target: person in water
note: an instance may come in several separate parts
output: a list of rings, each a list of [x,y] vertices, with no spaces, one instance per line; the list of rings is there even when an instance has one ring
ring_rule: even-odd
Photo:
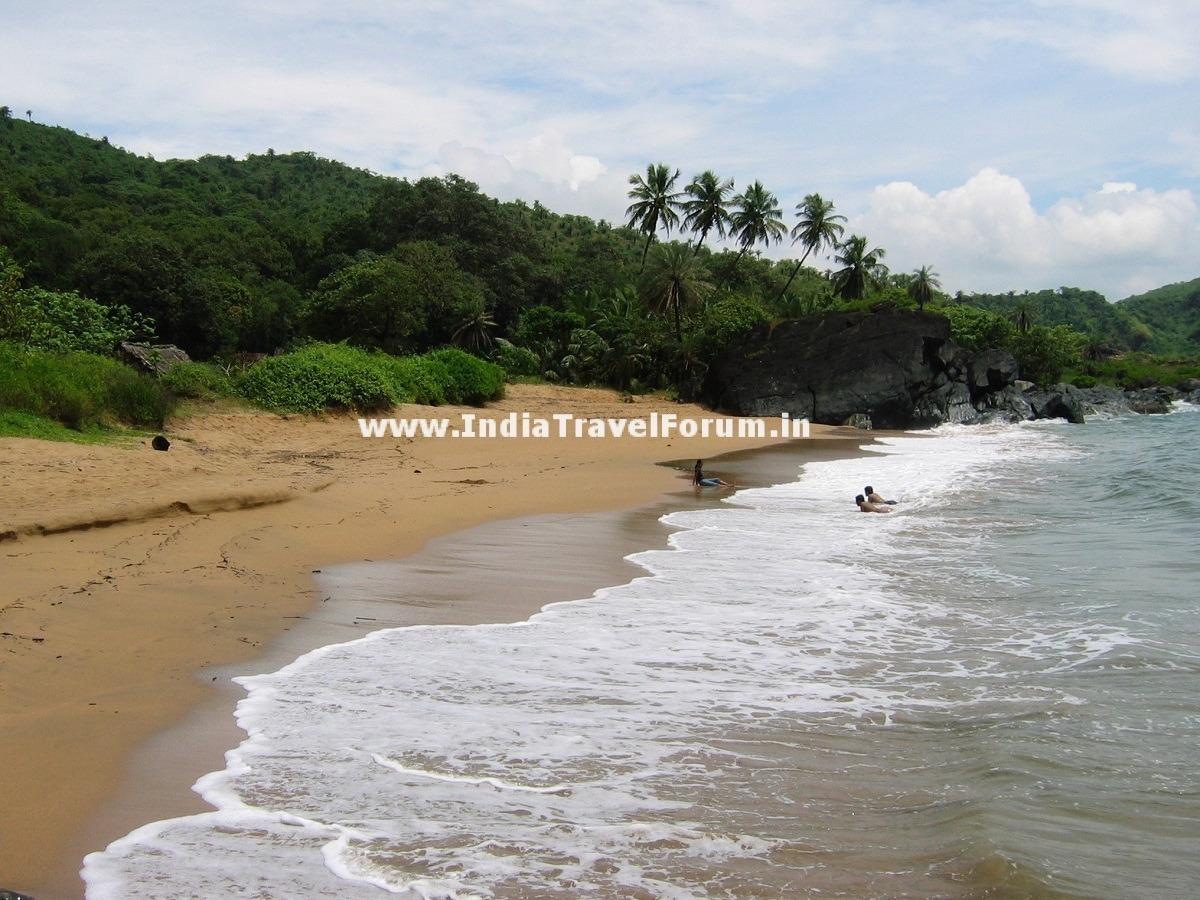
[[[856,496],[855,501],[860,511],[870,513],[890,513],[892,510],[890,506],[869,502],[864,495],[860,494]]]
[[[894,500],[886,500],[876,493],[871,486],[865,486],[864,491],[865,499],[872,504],[885,504],[889,506],[894,505],[898,502]]]
[[[702,460],[697,459],[694,467],[692,484],[697,487],[733,487],[736,486],[719,478],[713,477],[706,477],[703,472],[703,465]]]

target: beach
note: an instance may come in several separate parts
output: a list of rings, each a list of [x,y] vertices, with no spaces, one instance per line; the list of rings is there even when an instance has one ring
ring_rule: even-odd
[[[82,857],[146,821],[202,811],[207,806],[187,789],[197,776],[223,766],[223,754],[241,739],[230,713],[243,691],[228,680],[235,673],[270,671],[309,649],[360,636],[385,625],[519,621],[547,602],[634,577],[623,556],[647,545],[664,494],[677,493],[695,503],[688,463],[780,442],[778,438],[666,437],[363,438],[354,416],[289,417],[243,412],[212,412],[180,419],[165,432],[172,442],[168,453],[151,451],[148,440],[118,445],[81,445],[0,439],[0,579],[0,722],[5,738],[0,780],[0,887],[56,898],[83,894],[76,874]],[[486,578],[447,602],[390,606],[383,615],[337,604],[337,614],[313,614],[355,579],[337,567],[403,559],[441,537],[510,519],[543,531],[556,523],[576,542],[585,534],[591,567],[572,561],[542,593],[486,591]],[[481,419],[564,413],[598,418],[644,419],[652,415],[711,416],[698,407],[600,390],[514,385],[505,400],[471,412]],[[614,521],[573,521],[572,516],[643,508],[623,539],[612,538]],[[835,441],[839,452],[852,453],[868,437],[851,429],[813,429],[813,441]],[[395,416],[455,415],[463,411],[404,406]],[[512,536],[500,536],[493,544],[502,559]]]

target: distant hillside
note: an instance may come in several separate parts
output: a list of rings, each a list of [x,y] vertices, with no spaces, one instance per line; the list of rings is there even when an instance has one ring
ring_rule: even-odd
[[[1169,285],[1119,301],[1115,306],[1132,317],[1145,323],[1153,333],[1152,348],[1155,352],[1168,353],[1195,354],[1200,348],[1200,278],[1190,281]]]
[[[439,272],[456,269],[474,280],[469,306],[483,305],[504,334],[527,306],[550,303],[559,306],[582,291],[609,292],[629,279],[642,241],[636,232],[575,216],[560,216],[537,204],[501,203],[455,175],[410,181],[384,176],[304,152],[277,154],[272,150],[240,160],[225,155],[159,162],[66,129],[17,119],[0,115],[0,266],[6,251],[23,270],[28,282],[54,291],[77,290],[106,304],[122,304],[155,320],[158,337],[203,358],[237,350],[270,351],[300,337],[305,306],[328,278],[375,255],[391,254],[425,241],[439,246],[434,254],[411,251]],[[414,342],[444,342],[449,323],[429,334],[415,332]]]
[[[1117,349],[1143,349],[1153,336],[1128,311],[1108,302],[1104,296],[1096,292],[1075,288],[1063,287],[1056,290],[999,294],[969,294],[961,296],[962,301],[1014,320],[1021,315],[1027,316],[1032,324],[1048,326],[1067,325],[1075,330],[1104,337]]]

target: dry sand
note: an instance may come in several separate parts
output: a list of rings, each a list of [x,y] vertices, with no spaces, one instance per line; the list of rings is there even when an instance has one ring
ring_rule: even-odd
[[[220,765],[220,753],[239,740],[229,712],[237,697],[223,674],[230,666],[254,667],[384,625],[523,617],[536,608],[504,609],[457,600],[408,608],[402,621],[357,611],[336,622],[311,614],[355,572],[344,564],[399,559],[422,549],[430,539],[502,519],[557,514],[578,543],[583,523],[571,515],[645,505],[674,490],[695,499],[684,471],[651,465],[776,444],[771,438],[693,438],[363,439],[354,418],[212,413],[179,420],[167,434],[173,442],[168,453],[152,451],[148,442],[97,447],[0,438],[0,837],[0,887],[48,896],[78,896],[83,888],[74,876],[83,855],[145,821],[199,810],[199,799],[181,799],[191,778]],[[653,412],[702,417],[707,411],[657,398],[637,398],[630,404],[611,391],[516,385],[505,400],[474,412],[485,418],[517,413],[644,419]],[[851,451],[867,437],[851,430],[813,428],[813,437]],[[622,543],[603,553],[605,525],[593,523],[597,556],[620,561]],[[457,416],[460,410],[402,407],[396,416]],[[517,540],[511,530],[490,537],[500,556]],[[577,586],[604,578],[572,572]],[[551,536],[543,519],[534,526],[547,541]],[[529,594],[526,602],[545,602],[551,594]],[[477,554],[469,565],[489,565]]]

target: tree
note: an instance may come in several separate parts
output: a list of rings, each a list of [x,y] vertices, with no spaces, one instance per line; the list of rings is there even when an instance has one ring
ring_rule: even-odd
[[[701,246],[710,231],[715,230],[720,237],[725,237],[732,220],[728,211],[728,195],[733,191],[734,183],[732,179],[720,180],[710,169],[695,177],[685,190],[689,199],[683,202],[684,216],[684,227],[698,235],[693,254],[698,254]]]
[[[926,303],[932,300],[935,291],[941,287],[938,274],[932,271],[929,266],[923,266],[913,274],[913,280],[908,284],[907,289],[909,296],[917,303],[919,308],[923,310]]]
[[[705,280],[706,272],[695,256],[685,245],[674,243],[659,248],[644,276],[641,293],[643,300],[651,310],[673,317],[677,339],[683,344],[682,315],[684,310],[694,307],[712,290],[712,286]]]
[[[493,341],[491,332],[496,327],[496,323],[483,306],[479,305],[471,309],[453,334],[452,339],[454,345],[469,352],[476,352],[490,348]]]
[[[847,300],[860,300],[866,295],[868,287],[877,285],[886,273],[886,268],[881,261],[886,254],[885,250],[879,248],[867,249],[867,238],[852,234],[839,248],[836,261],[842,268],[834,273],[833,280],[835,295]]]
[[[1027,297],[1020,301],[1010,315],[1010,319],[1016,327],[1019,333],[1024,334],[1028,332],[1034,323],[1035,315],[1032,305]]]
[[[382,256],[370,255],[324,279],[310,300],[302,321],[311,336],[335,342],[346,340],[359,346],[394,353],[413,351],[448,341],[470,311],[484,309],[484,290],[478,279],[460,270],[448,250],[427,241],[399,245],[392,253]]]
[[[804,246],[805,250],[779,295],[781,300],[811,253],[818,252],[825,246],[834,247],[840,239],[844,230],[845,217],[833,213],[834,206],[832,201],[826,201],[818,194],[813,193],[806,196],[803,202],[796,207],[796,213],[800,220],[791,232],[793,243],[799,242]]]
[[[772,193],[766,190],[761,181],[756,181],[733,200],[734,211],[731,216],[732,226],[731,234],[737,239],[739,246],[738,261],[749,250],[761,242],[766,247],[773,241],[781,240],[786,231],[778,201]]]
[[[676,168],[673,173],[665,163],[648,165],[645,177],[637,174],[630,176],[629,183],[633,186],[627,195],[634,201],[626,210],[628,225],[644,232],[647,236],[640,264],[644,269],[651,242],[661,226],[669,236],[672,227],[679,224],[680,192],[673,190],[681,172]]]

